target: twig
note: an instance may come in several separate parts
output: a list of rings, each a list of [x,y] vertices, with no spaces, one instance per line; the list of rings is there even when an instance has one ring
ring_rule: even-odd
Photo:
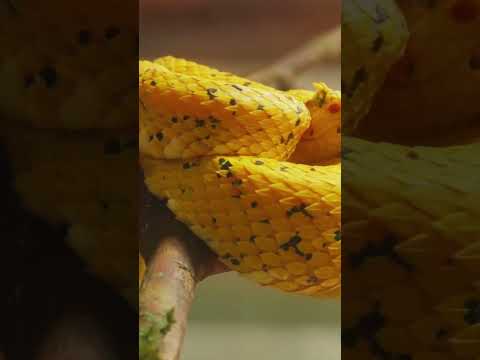
[[[253,80],[284,90],[293,88],[295,79],[298,75],[304,72],[313,66],[321,63],[330,62],[339,62],[341,51],[341,28],[338,27],[326,33],[319,35],[301,47],[291,52],[277,62],[253,73],[248,77]]]

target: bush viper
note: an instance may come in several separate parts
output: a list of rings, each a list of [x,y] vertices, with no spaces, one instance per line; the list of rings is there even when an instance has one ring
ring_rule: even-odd
[[[138,211],[136,190],[138,170],[137,166],[138,158],[136,135],[123,132],[97,133],[69,133],[38,130],[13,129],[1,134],[0,140],[6,145],[15,176],[15,188],[22,200],[22,205],[51,223],[69,225],[65,240],[86,262],[90,270],[114,287],[136,307],[138,300],[137,273],[137,259],[135,255],[138,248],[137,236],[138,226],[137,217]]]
[[[17,0],[0,2],[0,79],[3,85],[0,90],[0,120],[2,127],[0,139],[6,146],[14,170],[15,186],[24,206],[52,223],[68,225],[67,241],[85,262],[90,270],[117,289],[137,308],[138,298],[136,254],[138,250],[136,192],[138,167],[137,128],[137,61],[133,55],[138,53],[138,18],[131,15],[137,12],[138,3],[108,0],[100,2],[86,0],[81,2]]]
[[[377,1],[342,0],[342,92],[345,99],[344,110],[342,116],[344,131],[350,133],[355,129],[360,119],[367,114],[377,92],[384,81],[390,68],[401,55],[406,44],[408,33],[406,22],[403,16],[394,0]]]
[[[359,90],[356,107],[367,109],[365,116],[344,119],[348,132],[360,138],[342,137],[342,178],[343,296],[349,300],[342,308],[342,357],[349,359],[477,359],[480,352],[480,329],[479,325],[480,291],[478,280],[480,264],[479,241],[478,163],[475,154],[480,146],[464,135],[473,129],[467,124],[478,111],[478,105],[474,99],[476,76],[471,66],[478,40],[478,0],[421,1],[399,0],[398,4],[403,13],[397,11],[392,15],[406,18],[410,34],[405,54],[398,60],[399,52],[387,67],[380,66],[379,70],[387,80],[374,89],[372,97],[364,96]],[[361,43],[362,35],[344,32],[344,45]],[[342,69],[358,66],[357,59],[342,53]],[[427,143],[442,145],[445,129],[456,134],[447,134],[449,143],[463,146],[427,147]],[[388,42],[406,41],[392,30]],[[376,29],[374,22],[364,22],[372,34]],[[379,59],[371,52],[365,66]],[[403,34],[405,30],[397,18],[398,33]],[[395,145],[407,142],[413,146]],[[371,142],[359,138],[380,141]]]
[[[348,240],[342,251],[345,260],[343,266],[344,294],[350,301],[342,313],[342,328],[349,343],[345,342],[345,357],[356,359],[359,352],[371,356],[373,349],[361,347],[375,340],[377,348],[388,353],[408,354],[414,358],[423,359],[424,353],[434,349],[427,359],[447,354],[449,359],[472,359],[479,349],[478,312],[480,305],[480,291],[477,283],[480,272],[480,228],[478,222],[480,213],[478,185],[480,178],[478,170],[480,163],[475,155],[480,144],[439,148],[427,147],[409,147],[384,143],[374,143],[354,138],[343,137],[343,169],[342,194],[343,215],[342,224],[342,237]],[[365,318],[378,322],[368,335],[362,334],[357,329]]]
[[[0,77],[3,85],[0,91],[0,113],[8,115],[7,125],[55,129],[96,129],[136,128],[136,84],[135,80],[136,64],[132,55],[138,51],[138,19],[130,15],[137,10],[137,4],[129,1],[118,2],[111,0],[96,2],[91,0],[75,3],[53,0],[37,1],[0,1],[0,40],[2,44],[0,56]]]
[[[480,85],[480,41],[478,37],[480,30],[480,0],[451,0],[429,1],[398,0],[399,5],[405,16],[411,36],[408,41],[405,52],[401,58],[396,61],[380,91],[371,112],[366,117],[358,130],[359,136],[367,136],[372,139],[416,144],[412,141],[437,144],[439,138],[446,134],[464,129],[470,137],[479,137],[478,115],[480,111],[478,104],[478,89]],[[468,123],[478,124],[475,129],[468,129]],[[449,143],[456,143],[454,139]]]
[[[168,207],[219,255],[220,260],[228,266],[261,284],[291,292],[316,296],[336,296],[340,291],[340,164],[318,165],[292,163],[289,159],[304,137],[317,144],[319,156],[315,164],[338,156],[338,148],[332,152],[332,142],[327,142],[328,156],[322,153],[322,139],[315,136],[326,136],[320,131],[323,123],[333,122],[335,131],[333,135],[339,138],[340,114],[340,95],[322,84],[318,84],[316,93],[296,90],[289,94],[236,76],[179,59],[168,57],[152,62],[142,60],[139,64],[140,129],[139,142],[146,182],[148,189],[161,198],[166,198]],[[311,154],[307,154],[306,162],[312,162]]]

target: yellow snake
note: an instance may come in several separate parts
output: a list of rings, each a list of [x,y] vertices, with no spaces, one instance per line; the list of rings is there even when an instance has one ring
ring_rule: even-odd
[[[468,121],[478,115],[478,103],[472,97],[478,97],[478,72],[475,65],[478,42],[480,0],[410,1],[372,1],[344,0],[342,22],[342,89],[346,98],[346,106],[343,115],[344,132],[356,137],[342,136],[342,235],[346,242],[341,250],[345,260],[342,269],[344,293],[349,302],[342,309],[342,359],[447,359],[478,360],[480,352],[480,327],[479,320],[480,298],[479,273],[480,265],[478,177],[478,129],[468,125]],[[418,146],[431,144],[457,146],[439,147]],[[407,42],[405,22],[411,35]],[[365,139],[383,141],[374,144]],[[412,144],[412,147],[393,144]]]
[[[340,295],[340,166],[338,162],[340,115],[340,94],[331,90],[324,84],[316,84],[316,93],[298,90],[287,93],[236,76],[180,59],[165,57],[154,62],[139,61],[139,85],[140,111],[139,144],[147,187],[159,197],[167,199],[167,206],[230,267],[261,284],[290,292],[318,297]],[[327,162],[331,165],[314,165]]]

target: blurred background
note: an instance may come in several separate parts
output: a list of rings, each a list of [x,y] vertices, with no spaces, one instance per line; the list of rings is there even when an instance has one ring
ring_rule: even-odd
[[[166,55],[182,57],[238,74],[245,75],[276,61],[281,57],[321,33],[329,30],[340,24],[341,9],[340,0],[243,0],[239,1],[213,0],[140,0],[140,58],[151,59]],[[213,276],[200,284],[190,318],[182,360],[217,360],[264,359],[332,360],[340,359],[340,301],[323,301],[290,295],[286,295],[274,290],[261,288],[233,273]],[[297,82],[303,87],[310,88],[313,81],[323,81],[333,88],[340,89],[340,64],[324,64],[316,67],[301,75]]]

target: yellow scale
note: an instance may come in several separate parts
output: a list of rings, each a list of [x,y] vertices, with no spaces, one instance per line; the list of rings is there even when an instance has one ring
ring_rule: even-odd
[[[320,297],[340,295],[341,240],[340,229],[340,170],[339,157],[341,101],[339,93],[331,90],[324,84],[316,84],[316,92],[301,90],[283,92],[243,78],[180,59],[165,57],[152,62],[142,60],[139,65],[140,148],[147,186],[151,192],[162,198],[166,198],[168,207],[200,238],[211,248],[228,267],[245,275],[260,284],[291,292]]]

